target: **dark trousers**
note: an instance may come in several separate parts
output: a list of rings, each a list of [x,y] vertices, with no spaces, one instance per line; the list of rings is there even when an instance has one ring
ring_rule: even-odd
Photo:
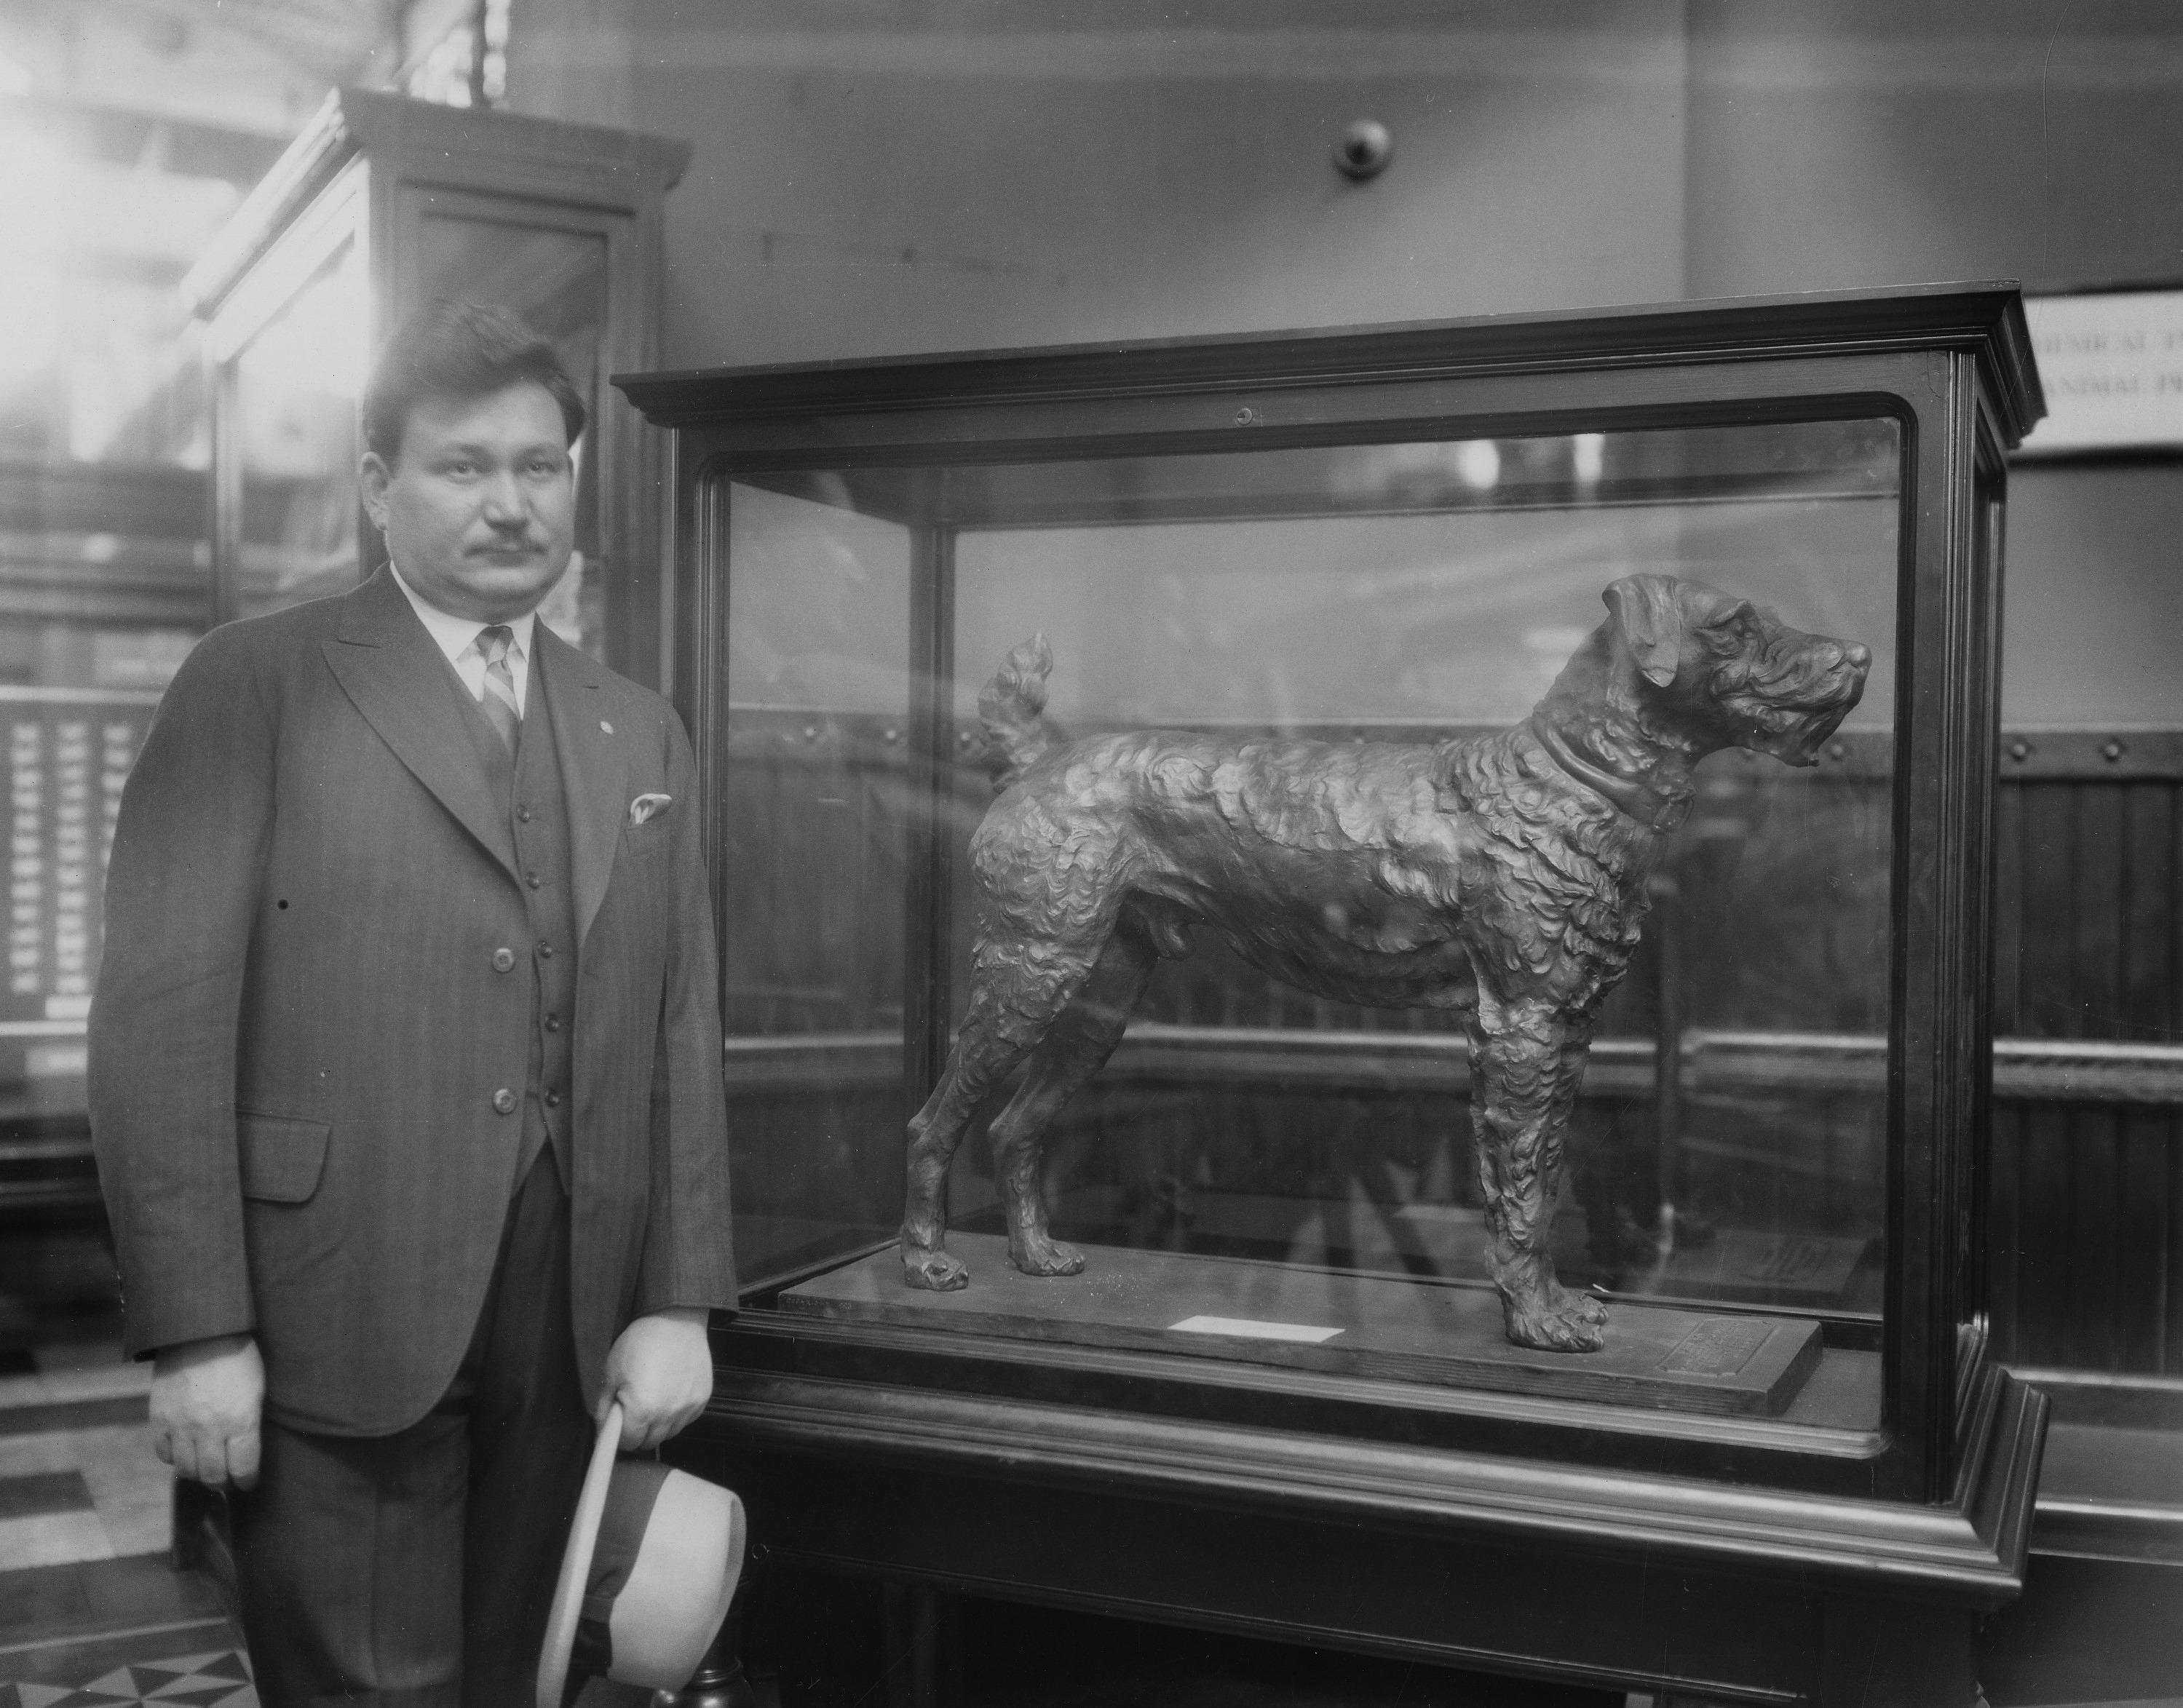
[[[265,1425],[259,1485],[231,1505],[242,1622],[262,1700],[270,1708],[373,1703],[412,1708],[529,1708],[546,1616],[592,1435],[574,1360],[569,1295],[568,1203],[549,1152],[540,1154],[511,1207],[495,1278],[464,1362],[443,1400],[418,1424],[389,1437],[347,1439]]]

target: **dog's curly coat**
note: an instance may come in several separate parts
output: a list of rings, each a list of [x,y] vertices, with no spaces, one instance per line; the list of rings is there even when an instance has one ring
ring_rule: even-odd
[[[1642,574],[1604,590],[1610,617],[1575,653],[1530,718],[1505,732],[1425,745],[1241,738],[1161,729],[1103,735],[1053,748],[1040,722],[1051,655],[1042,635],[1012,652],[979,701],[998,797],[970,841],[978,910],[969,1008],[937,1087],[912,1123],[901,1254],[910,1284],[943,1290],[964,1285],[968,1271],[944,1250],[946,1175],[978,1105],[1028,1055],[1025,1083],[990,1129],[1014,1264],[1028,1274],[1066,1275],[1083,1268],[1082,1253],[1050,1236],[1041,1190],[1041,1138],[1057,1112],[1108,1058],[1158,959],[1187,955],[1191,927],[1209,926],[1252,964],[1300,989],[1341,1001],[1460,1010],[1469,1023],[1476,1166],[1508,1339],[1528,1346],[1588,1351],[1602,1345],[1604,1306],[1558,1283],[1547,1245],[1560,1183],[1563,1139],[1600,1003],[1626,970],[1667,836],[1687,815],[1697,760],[1731,745],[1808,766],[1861,695],[1870,657],[1865,646],[1788,629],[1769,612],[1700,583]]]

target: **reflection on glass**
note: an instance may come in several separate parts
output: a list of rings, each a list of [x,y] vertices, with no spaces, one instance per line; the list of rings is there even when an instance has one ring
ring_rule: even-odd
[[[360,251],[350,243],[283,307],[238,355],[235,376],[241,474],[240,615],[257,615],[350,590],[359,578],[357,409],[366,372],[366,284]]]
[[[583,396],[592,423],[599,421],[602,402],[601,347],[606,325],[608,255],[604,236],[428,213],[419,226],[421,296],[494,303],[511,308],[549,341]],[[539,614],[564,639],[597,657],[603,656],[605,589],[611,566],[605,556],[597,434],[590,430],[576,451],[575,551],[567,575],[547,596]]]
[[[730,1029],[805,1036],[803,1067],[737,1090],[782,1130],[756,1157],[858,1159],[855,1181],[804,1178],[810,1215],[885,1236],[903,1154],[900,1012],[858,1006],[899,997],[902,901],[909,565],[925,562],[953,615],[951,760],[970,752],[978,690],[1014,645],[1043,632],[1056,657],[1046,717],[1063,739],[1149,726],[1429,743],[1521,720],[1603,615],[1603,589],[1646,571],[1706,581],[1873,652],[1864,701],[1812,770],[1731,750],[1706,761],[1691,819],[1672,840],[1642,948],[1604,1012],[1570,1134],[1571,1179],[1554,1229],[1561,1278],[1630,1298],[1824,1318],[1830,1361],[1788,1415],[1858,1429],[1875,1425],[1884,1220],[1892,702],[1902,445],[1892,422],[1869,420],[771,476],[735,488],[729,620],[731,769],[730,989],[799,993]],[[1061,1112],[1043,1151],[1055,1234],[1081,1245],[1269,1262],[1286,1275],[1397,1277],[1425,1287],[1482,1288],[1484,1230],[1470,1154],[1468,1052],[1460,1018],[1444,1010],[1375,1010],[1303,994],[1257,972],[1203,925],[1155,973],[1113,1058]],[[930,971],[962,1018],[976,910],[967,842],[992,796],[967,762],[941,790],[949,843],[947,955]],[[958,1153],[949,1189],[953,1228],[1001,1232],[980,1128]]]
[[[159,150],[105,158],[98,126],[75,122],[62,103],[12,103],[0,116],[0,222],[9,244],[0,278],[0,741],[8,763],[9,848],[7,981],[0,995],[0,1200],[20,1212],[97,1201],[85,1111],[83,1022],[100,957],[103,875],[117,796],[156,699],[203,629],[211,604],[205,472],[211,437],[200,344],[175,281],[240,200],[239,185],[195,171]],[[55,1286],[58,1273],[34,1280],[32,1295]],[[33,1277],[28,1254],[9,1284]]]
[[[733,1091],[738,1257],[747,1274],[761,1275],[881,1239],[898,1218],[902,1114],[909,533],[901,524],[738,485],[731,491],[726,796],[720,865],[729,877],[721,922],[729,1080]]]

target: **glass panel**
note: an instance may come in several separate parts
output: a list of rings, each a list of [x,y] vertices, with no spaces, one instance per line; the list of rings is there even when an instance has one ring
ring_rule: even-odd
[[[738,485],[730,500],[727,754],[721,929],[739,1263],[747,1281],[870,1244],[891,1233],[899,1216],[902,1145],[906,753],[910,530],[897,524]]]
[[[419,224],[420,295],[497,303],[513,309],[556,347],[560,360],[584,396],[592,421],[598,419],[602,400],[601,351],[606,327],[608,252],[603,234],[427,214]],[[602,527],[600,480],[593,434],[577,447],[576,551],[568,574],[541,607],[541,615],[565,639],[597,657],[603,657],[605,592],[609,571]]]
[[[239,352],[234,377],[241,485],[240,616],[257,615],[353,588],[359,574],[357,408],[366,373],[367,289],[362,252],[353,241],[345,245]]]
[[[950,1326],[1091,1340],[1545,1391],[1575,1372],[1651,1359],[1619,1389],[1642,1404],[1753,1411],[1852,1429],[1876,1426],[1886,1178],[1892,696],[1901,446],[1892,422],[1868,420],[767,477],[779,538],[736,542],[736,574],[824,564],[852,526],[928,532],[936,596],[954,613],[947,996],[966,1068],[984,1052],[986,1090],[949,1176],[950,1250],[972,1269],[961,1292],[875,1291],[882,1314],[945,1307]],[[1625,959],[1622,881],[1654,903],[1625,977],[1597,1011],[1597,1037],[1565,1125],[1569,1178],[1550,1242],[1562,1281],[1609,1301],[1605,1361],[1508,1353],[1489,1277],[1486,1178],[1521,1183],[1530,1134],[1562,1123],[1530,1097],[1558,1072],[1557,1027],[1582,1042],[1585,968]],[[1034,633],[1052,652],[1042,718],[1021,718],[1025,748],[1055,754],[999,807],[977,765],[980,690]],[[1056,1236],[1083,1250],[1083,1279],[1023,1290],[1005,1250],[1002,1185],[1041,1182]],[[1707,718],[1717,733],[1817,762],[1796,768],[1733,746],[1703,761],[1680,809],[1635,781]],[[880,753],[903,698],[864,711],[807,668],[801,693],[830,739]],[[747,925],[776,940],[839,915],[834,891],[793,868]],[[1482,1174],[1470,1145],[1474,1050],[1514,1151]],[[869,655],[886,618],[873,605],[832,595],[829,647],[846,659]],[[1034,1086],[1001,1132],[1045,1130],[996,1165],[991,1129],[1014,1083]],[[1209,1337],[1147,1317],[1187,1296],[1226,1326]],[[1530,971],[1492,978],[1480,1020],[1464,946]],[[1664,632],[1674,704],[1630,672]],[[835,1309],[849,1295],[830,1278],[783,1296],[790,1308]],[[1869,652],[1861,701],[1843,718],[1858,661],[1829,636]],[[845,1065],[814,1065],[814,1096],[837,1097]],[[1487,821],[1521,795],[1546,822]],[[880,1171],[898,1156],[881,1129],[861,1152]],[[1680,827],[1638,848],[1645,814]],[[1162,729],[1135,746],[1097,737]]]

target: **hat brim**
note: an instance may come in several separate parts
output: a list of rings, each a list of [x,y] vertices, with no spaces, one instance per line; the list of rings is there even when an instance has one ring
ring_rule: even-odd
[[[609,1406],[600,1426],[576,1507],[549,1611],[536,1687],[536,1708],[560,1708],[600,1525],[606,1504],[622,1427],[622,1409],[618,1402]]]
[[[586,1620],[578,1633],[580,1645],[600,1621],[604,1674],[616,1683],[678,1692],[689,1683],[725,1622],[740,1575],[745,1549],[745,1520],[735,1492],[676,1468],[625,1460],[617,1465],[592,1566],[586,1579]]]

